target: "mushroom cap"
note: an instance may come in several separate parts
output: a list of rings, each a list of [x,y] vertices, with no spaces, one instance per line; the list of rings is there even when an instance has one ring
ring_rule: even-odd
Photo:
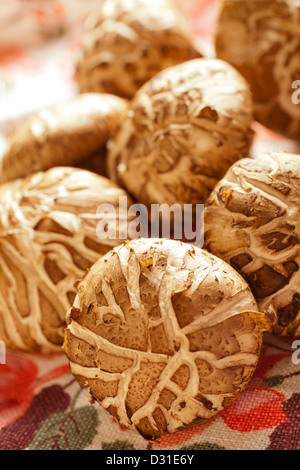
[[[246,282],[232,267],[205,251],[182,242],[164,239],[139,239],[124,244],[114,249],[97,262],[77,285],[77,297],[67,316],[68,325],[65,331],[64,350],[70,361],[70,368],[80,385],[88,391],[122,426],[140,432],[146,439],[155,439],[166,433],[173,433],[210,418],[233,402],[249,381],[258,361],[262,340],[262,330],[269,328],[269,321],[265,314],[257,313],[256,302]]]
[[[151,1],[141,0],[106,0],[87,20],[81,43],[78,50],[76,77],[80,92],[102,92],[111,93],[131,99],[139,88],[159,71],[171,66],[203,55],[195,47],[189,25],[175,7],[169,2],[158,0]]]
[[[215,59],[195,59],[160,72],[141,88],[132,101],[122,120],[116,127],[108,144],[107,165],[109,177],[127,189],[138,202],[148,205],[166,203],[192,204],[204,203],[215,185],[224,175],[232,163],[241,158],[249,155],[253,134],[251,127],[252,121],[252,99],[248,84],[240,74],[231,66],[223,61]]]
[[[102,150],[121,116],[126,110],[128,105],[127,101],[114,95],[93,93],[87,93],[73,98],[65,102],[61,102],[49,108],[42,110],[22,123],[13,134],[8,148],[1,162],[2,168],[0,179],[4,181],[26,176],[37,171],[43,171],[56,166],[75,166],[81,163],[88,167],[93,157],[93,167],[102,173],[105,168],[105,156]],[[97,164],[98,159],[102,162]]]
[[[255,118],[269,128],[290,138],[300,141],[300,108],[298,104],[299,91],[294,90],[296,103],[292,98],[293,92],[293,83],[300,78],[300,2],[295,0],[266,0],[262,1],[244,0],[222,0],[219,11],[219,15],[216,28],[216,56],[230,63],[240,71],[250,84],[253,93]]]
[[[204,210],[205,230],[205,248],[229,263],[242,274],[250,286],[261,311],[275,310],[279,319],[274,327],[274,333],[284,335],[294,336],[300,334],[300,175],[300,156],[278,151],[261,155],[258,159],[243,159],[233,165],[216,187],[207,202]]]
[[[126,195],[125,191],[105,178],[84,170],[62,167],[57,167],[44,172],[40,172],[26,178],[0,185],[0,337],[8,348],[45,354],[61,352],[66,313],[74,301],[76,291],[75,284],[90,266],[109,250],[123,241],[126,237],[106,240],[97,238],[98,225],[104,218],[97,210],[102,203],[111,204],[118,209],[120,196]]]

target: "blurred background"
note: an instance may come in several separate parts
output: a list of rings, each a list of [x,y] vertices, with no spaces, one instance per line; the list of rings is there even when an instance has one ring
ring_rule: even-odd
[[[101,5],[101,0],[0,0],[0,160],[7,146],[8,139],[19,123],[38,110],[69,98],[78,93],[77,86],[74,77],[76,51],[81,41],[84,23],[87,16]],[[214,33],[218,7],[218,0],[174,0],[183,15],[187,18],[196,40],[206,56],[214,56]],[[265,150],[273,149],[276,141],[276,148],[296,152],[295,143],[286,140],[255,123],[256,136],[252,151],[254,156]]]
[[[84,22],[87,16],[101,4],[101,0],[0,0],[0,158],[4,152],[7,145],[7,140],[19,123],[29,115],[42,108],[63,100],[67,99],[77,93],[77,86],[74,80],[74,67],[76,51],[81,39]],[[188,19],[197,39],[208,55],[213,54],[213,32],[216,10],[216,0],[175,0],[177,5]]]

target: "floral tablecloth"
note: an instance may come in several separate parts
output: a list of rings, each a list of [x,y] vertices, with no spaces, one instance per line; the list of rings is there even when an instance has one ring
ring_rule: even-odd
[[[69,371],[67,360],[63,354],[53,357],[39,357],[6,350],[6,364],[0,364],[0,450],[86,449],[115,450],[222,450],[262,450],[267,449],[300,450],[300,342],[295,344],[295,339],[284,339],[266,335],[258,369],[246,390],[232,406],[209,422],[150,443],[134,432],[123,429],[99,405],[90,403],[86,393],[78,385]],[[0,156],[4,151],[9,137],[19,122],[38,109],[77,94],[77,88],[73,79],[75,50],[80,40],[84,18],[102,0],[11,0],[7,2],[0,0]],[[213,55],[214,26],[217,8],[217,0],[177,0],[178,6],[188,18],[196,36],[208,55]],[[278,148],[290,151],[300,152],[296,144],[275,135],[258,124],[254,124],[256,136],[252,151],[254,157],[263,151]]]

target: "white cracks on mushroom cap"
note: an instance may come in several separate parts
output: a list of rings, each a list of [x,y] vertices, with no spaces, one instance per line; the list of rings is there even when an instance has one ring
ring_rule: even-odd
[[[190,204],[194,205],[204,203],[214,186],[224,175],[232,163],[243,157],[248,156],[253,136],[251,127],[253,116],[253,104],[249,86],[242,76],[232,67],[222,60],[201,58],[192,60],[164,70],[150,80],[139,90],[130,104],[129,109],[108,143],[108,170],[110,177],[126,188],[140,203],[149,206],[155,204]]]
[[[216,27],[216,53],[218,58],[225,60],[234,66],[244,75],[251,87],[253,95],[255,119],[272,130],[299,142],[300,128],[300,108],[297,103],[299,92],[293,90],[300,75],[300,42],[298,33],[300,25],[300,5],[298,1],[290,0],[276,1],[276,9],[272,0],[263,2],[248,0],[223,0],[218,16]]]
[[[98,205],[109,201],[111,205],[118,206],[120,195],[127,196],[124,190],[105,178],[84,170],[66,167],[56,167],[44,172],[39,172],[26,178],[5,183],[1,186],[0,219],[0,259],[1,279],[0,300],[3,307],[0,316],[0,336],[11,349],[48,354],[60,352],[63,341],[66,314],[73,302],[76,295],[75,284],[96,261],[113,247],[119,245],[123,240],[101,240],[97,237],[96,226],[102,216],[96,213]],[[111,308],[115,308],[117,314],[123,319],[123,313],[114,302],[108,286],[106,292]],[[73,309],[80,308],[79,296]],[[99,320],[104,314],[103,310],[97,313]]]
[[[205,248],[234,266],[244,277],[249,284],[257,300],[260,310],[275,315],[273,332],[280,335],[295,336],[300,332],[300,212],[299,202],[300,192],[300,156],[285,152],[275,151],[261,155],[258,159],[243,159],[232,166],[225,176],[218,184],[207,201],[205,209]],[[222,233],[218,228],[222,224]]]
[[[172,240],[139,239],[130,241],[115,249],[95,264],[81,282],[78,292],[80,311],[73,317],[70,312],[64,347],[74,375],[87,390],[94,385],[93,397],[118,420],[121,425],[139,432],[148,439],[154,439],[165,433],[172,433],[196,423],[200,419],[209,419],[237,398],[251,378],[256,366],[262,342],[263,331],[270,329],[270,322],[266,315],[258,312],[255,300],[247,284],[237,272],[227,264],[205,251],[187,244]],[[96,319],[85,313],[87,305],[96,298],[98,307],[109,303],[110,293],[95,288],[103,278],[113,287],[118,279],[115,300],[123,311],[125,321],[99,324]],[[99,367],[86,366],[84,353],[75,356],[72,349],[83,342]],[[131,362],[121,370],[120,364],[129,358]],[[136,336],[145,340],[139,343]]]

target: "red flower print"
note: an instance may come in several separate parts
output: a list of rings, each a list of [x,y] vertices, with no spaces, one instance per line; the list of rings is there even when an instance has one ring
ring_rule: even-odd
[[[168,434],[163,436],[153,443],[153,448],[159,448],[163,449],[167,448],[184,443],[190,440],[194,436],[198,436],[206,429],[211,426],[216,417],[213,417],[212,419],[201,424],[193,427],[189,429],[172,434]]]
[[[164,436],[152,445],[155,448],[164,448],[169,447],[183,443],[189,440],[195,435],[199,435],[212,424],[218,417],[222,419],[229,428],[236,431],[245,432],[255,431],[272,428],[279,425],[287,422],[288,418],[285,413],[283,407],[283,403],[285,396],[277,391],[266,387],[266,377],[276,364],[290,355],[285,349],[279,353],[269,354],[270,348],[262,347],[261,358],[255,373],[248,387],[230,407],[220,413],[212,419],[191,429],[173,434]]]
[[[13,353],[6,353],[6,365],[0,365],[0,427],[1,427],[15,420],[25,412],[31,403],[34,393],[33,384],[36,378],[38,370],[34,362],[29,359],[24,355]]]
[[[282,403],[285,398],[283,394],[271,389],[246,389],[239,397],[236,402],[231,405],[227,410],[220,413],[220,415],[227,426],[232,429],[242,432],[249,432],[272,428],[289,420],[284,413]]]
[[[228,409],[220,413],[220,415],[227,426],[234,430],[245,432],[255,431],[272,428],[289,420],[283,410],[283,402],[286,398],[282,393],[270,388],[266,388],[266,379],[269,373],[276,364],[291,355],[284,351],[274,354],[268,354],[269,349],[263,346],[259,363],[255,373],[248,387]]]

